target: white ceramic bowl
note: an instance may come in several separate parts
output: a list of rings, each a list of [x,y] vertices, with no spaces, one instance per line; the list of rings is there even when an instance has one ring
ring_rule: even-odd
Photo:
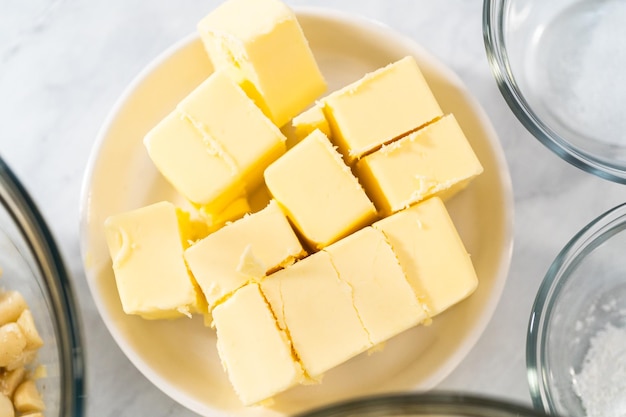
[[[512,194],[509,174],[498,139],[487,117],[454,74],[412,41],[377,23],[333,12],[307,9],[298,12],[299,21],[332,91],[360,78],[367,73],[407,55],[415,56],[445,112],[454,112],[484,166],[484,173],[467,189],[448,203],[449,210],[472,257],[480,282],[478,290],[467,300],[438,317],[431,326],[412,329],[388,342],[383,352],[359,356],[326,374],[322,385],[298,387],[278,396],[273,407],[262,411],[263,416],[282,416],[354,396],[394,390],[426,390],[437,384],[457,366],[477,340],[491,317],[501,293],[508,272],[512,246]],[[142,137],[189,92],[210,74],[211,67],[199,39],[194,34],[171,47],[139,75],[120,99],[102,129],[92,154],[84,182],[81,212],[81,245],[89,286],[102,318],[121,349],[145,376],[173,399],[201,415],[250,416],[260,414],[259,408],[242,408],[231,387],[218,358],[213,330],[204,327],[201,318],[172,321],[148,321],[124,314],[121,307],[102,230],[103,221],[108,216],[164,199],[176,200],[175,193],[156,171],[142,144]]]

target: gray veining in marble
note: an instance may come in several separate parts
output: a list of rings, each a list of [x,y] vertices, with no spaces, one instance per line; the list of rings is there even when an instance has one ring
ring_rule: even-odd
[[[11,165],[38,202],[61,247],[73,278],[85,332],[88,379],[88,416],[116,417],[121,416],[194,416],[154,387],[132,366],[113,341],[99,317],[84,280],[78,244],[78,210],[82,175],[97,133],[110,108],[132,78],[163,49],[194,30],[196,21],[219,3],[214,0],[93,0],[0,0],[0,154]],[[413,38],[454,70],[486,110],[500,137],[512,175],[515,199],[515,244],[511,270],[500,304],[487,329],[467,358],[438,388],[467,391],[530,403],[525,372],[525,335],[528,316],[538,285],[553,258],[569,238],[588,221],[624,200],[626,188],[588,175],[560,160],[524,130],[501,98],[488,66],[483,45],[481,25],[482,2],[477,0],[367,0],[363,1],[290,0],[289,5],[326,6],[374,18]]]

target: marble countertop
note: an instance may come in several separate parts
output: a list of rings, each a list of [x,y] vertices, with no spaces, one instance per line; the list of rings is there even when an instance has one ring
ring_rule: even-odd
[[[112,105],[132,78],[161,51],[194,30],[197,20],[215,7],[218,1],[118,0],[3,0],[0,6],[0,154],[19,176],[41,208],[60,245],[71,274],[80,309],[87,355],[87,416],[194,416],[160,391],[134,368],[116,345],[101,320],[89,292],[82,267],[78,239],[78,211],[82,178],[96,134]],[[525,369],[525,342],[528,317],[540,281],[555,256],[574,233],[599,214],[625,200],[626,188],[579,171],[550,152],[525,130],[502,99],[487,63],[482,38],[482,2],[478,0],[392,0],[355,0],[336,2],[329,0],[288,0],[289,5],[330,7],[376,19],[419,42],[459,75],[490,116],[503,146],[512,176],[515,201],[515,241],[511,269],[499,306],[482,337],[462,363],[438,388],[484,394],[530,404]]]

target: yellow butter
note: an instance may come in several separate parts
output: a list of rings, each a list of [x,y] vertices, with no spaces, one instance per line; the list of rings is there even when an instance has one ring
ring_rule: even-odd
[[[478,283],[471,259],[441,199],[433,197],[377,222],[373,226],[384,233],[392,247],[415,293],[428,308],[429,316],[434,316],[467,297],[474,291]]]
[[[373,221],[376,216],[375,207],[367,197],[363,189],[325,135],[316,130],[268,167],[265,173],[265,181],[270,192],[285,211],[292,222],[310,245],[318,250],[326,246]]]
[[[182,240],[183,248],[186,248],[195,242],[207,236],[211,232],[211,228],[204,218],[187,211],[180,208],[176,208],[179,229]]]
[[[274,395],[296,385],[304,379],[303,369],[292,355],[291,344],[284,331],[278,327],[273,315],[257,284],[250,284],[240,289],[227,300],[215,308],[212,313],[217,334],[217,349],[223,365],[236,392],[244,405],[252,405],[268,399]]]
[[[379,210],[386,215],[399,210],[433,195],[437,195],[445,199],[450,197],[465,187],[473,178],[481,173],[483,169],[471,146],[453,115],[448,115],[434,123],[414,132],[363,158],[357,163],[356,170],[363,185]]]
[[[285,152],[285,138],[280,131],[258,108],[231,79],[221,72],[215,72],[177,105],[176,109],[147,134],[143,140],[149,155],[157,168],[170,183],[202,213],[215,228],[232,214],[232,208],[240,209],[242,205],[237,203],[247,192],[256,188],[262,184],[264,171],[267,166]]]
[[[376,345],[424,321],[428,317],[408,282],[394,252],[381,231],[370,227],[366,227],[324,249],[329,254],[340,279],[350,285],[354,305],[372,343]]]
[[[261,280],[266,274],[291,263],[296,259],[306,255],[293,230],[276,202],[272,201],[265,209],[242,218],[223,227],[187,249],[184,254],[187,264],[194,275],[208,302],[210,308],[214,308],[218,303],[248,282]]]
[[[442,111],[413,57],[406,57],[366,75],[361,79],[331,94],[322,100],[324,112],[331,128],[333,141],[337,144],[346,161],[350,164],[365,154],[388,142],[441,116]]]
[[[354,306],[351,287],[339,278],[328,253],[321,251],[267,277],[261,283],[261,289],[276,316],[279,326],[289,334],[296,352],[307,374],[314,378],[320,377],[323,373],[371,347],[372,344]]]
[[[183,250],[186,237],[181,235],[176,207],[168,202],[161,202],[110,217],[105,220],[105,235],[109,249],[118,290],[123,309],[128,314],[136,314],[148,319],[171,318],[207,311],[205,302],[186,266],[183,257]]]
[[[285,4],[277,0],[227,0],[200,21],[198,25],[198,30],[207,51],[216,69],[227,71],[277,126],[282,126],[304,109],[326,90],[326,84],[293,11]]]
[[[206,223],[208,232],[213,232],[221,228],[228,223],[237,220],[252,211],[247,195],[241,195],[233,200],[223,209],[211,211],[209,207],[201,206],[197,208],[200,218]]]
[[[242,182],[246,189],[253,189],[262,183],[264,169],[273,161],[285,152],[285,138],[280,131],[224,72],[215,72],[178,104],[177,110],[192,122],[202,134],[205,142],[214,147],[224,159],[230,163],[237,174],[237,180]]]
[[[250,207],[251,212],[255,212],[265,208],[271,199],[270,193],[264,182],[263,184],[252,191],[248,195],[248,203]]]
[[[195,128],[191,122],[178,112],[174,111],[167,116],[145,136],[144,143],[150,157],[157,168],[166,179],[188,200],[198,206],[212,206],[206,210],[221,210],[244,192],[237,172],[214,147],[204,141],[200,132]]]
[[[324,114],[321,103],[317,103],[307,110],[293,118],[290,124],[284,126],[281,130],[287,138],[287,148],[290,149],[307,136],[317,129],[324,133],[328,138],[331,135],[330,126]]]

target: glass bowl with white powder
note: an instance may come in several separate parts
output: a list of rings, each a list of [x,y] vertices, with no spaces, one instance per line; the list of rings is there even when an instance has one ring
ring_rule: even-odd
[[[586,0],[484,0],[483,17],[483,31],[487,56],[501,93],[516,116],[533,135],[562,158],[576,166],[604,178],[626,184],[626,107],[623,103],[626,96],[626,78],[624,71],[626,60],[626,49],[623,41],[626,37],[626,2],[619,0],[590,1]]]
[[[541,285],[531,313],[528,331],[526,356],[530,389],[534,405],[545,412],[559,415],[597,417],[626,417],[626,204],[622,204],[596,218],[571,239],[559,254],[549,269]]]

